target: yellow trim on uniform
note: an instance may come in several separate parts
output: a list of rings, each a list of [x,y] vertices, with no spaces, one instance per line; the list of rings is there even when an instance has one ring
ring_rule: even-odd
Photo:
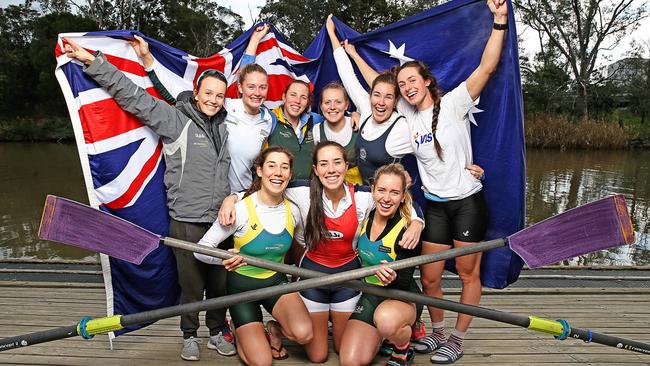
[[[241,237],[234,236],[235,248],[239,249],[244,245],[252,241],[262,232],[263,228],[255,209],[255,205],[251,194],[243,200],[246,206],[248,215],[247,230]],[[285,207],[285,227],[289,234],[293,237],[294,229],[293,217],[289,201],[285,198],[283,203]]]

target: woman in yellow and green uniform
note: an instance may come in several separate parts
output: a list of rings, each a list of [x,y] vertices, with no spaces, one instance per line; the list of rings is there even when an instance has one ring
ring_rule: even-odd
[[[394,366],[409,365],[413,358],[413,352],[409,346],[412,328],[422,309],[414,304],[364,293],[359,300],[355,310],[351,316],[344,331],[340,353],[341,365],[366,365],[372,362],[384,338],[394,345],[392,353],[387,365]],[[380,167],[375,174],[372,192],[375,208],[368,217],[360,233],[357,245],[359,257],[363,267],[390,262],[419,255],[421,251],[421,243],[412,249],[405,249],[398,244],[411,219],[411,198],[407,188],[407,174],[401,164],[391,164]],[[420,293],[420,289],[413,278],[414,267],[394,271],[386,266],[371,276],[366,277],[364,281],[370,284]]]
[[[256,176],[244,199],[236,204],[236,220],[233,225],[226,227],[215,222],[198,244],[209,246],[216,246],[233,234],[235,252],[280,263],[284,262],[284,257],[291,247],[295,235],[302,236],[302,222],[298,208],[284,197],[284,192],[292,174],[292,154],[285,148],[276,146],[264,150],[255,161]],[[270,365],[273,359],[282,359],[288,356],[279,336],[283,335],[300,344],[308,343],[313,338],[312,325],[308,312],[297,293],[291,293],[254,302],[235,305],[229,308],[235,329],[238,354],[245,364]],[[239,254],[225,261],[195,253],[196,259],[213,264],[223,264],[228,272],[227,277],[227,294],[234,294],[277,285],[287,282],[285,274],[245,264]],[[264,307],[277,321],[272,320],[267,323],[266,330],[263,324],[260,306]]]

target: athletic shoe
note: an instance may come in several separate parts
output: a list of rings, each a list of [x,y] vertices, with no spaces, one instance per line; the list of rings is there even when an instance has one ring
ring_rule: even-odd
[[[216,350],[220,355],[227,356],[232,356],[237,353],[236,348],[234,342],[234,338],[230,329],[227,323],[221,327],[219,333],[213,336],[210,336],[207,345],[208,349]]]
[[[411,341],[416,341],[427,336],[425,325],[424,323],[420,321],[416,321],[414,325],[412,326],[412,330]]]
[[[181,352],[181,359],[188,361],[199,361],[200,357],[199,341],[196,337],[191,337],[183,340],[183,346]]]

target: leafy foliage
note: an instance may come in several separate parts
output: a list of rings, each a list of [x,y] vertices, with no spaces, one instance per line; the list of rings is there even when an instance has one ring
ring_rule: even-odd
[[[641,20],[648,16],[648,4],[644,2],[635,7],[636,0],[516,0],[514,2],[524,23],[538,32],[542,45],[542,52],[549,47],[556,51],[561,63],[565,63],[574,83],[573,87],[577,94],[577,104],[584,118],[588,118],[590,103],[590,95],[594,86],[603,81],[596,68],[596,62],[602,50],[615,48],[624,37],[637,29]]]
[[[340,20],[362,34],[397,21],[405,17],[434,6],[445,1],[426,1],[422,0],[408,1],[394,1],[386,0],[370,1],[358,0],[344,1],[336,0],[302,1],[269,0],[261,10],[260,19],[274,24],[298,50],[304,51],[325,22],[328,15],[333,14]]]

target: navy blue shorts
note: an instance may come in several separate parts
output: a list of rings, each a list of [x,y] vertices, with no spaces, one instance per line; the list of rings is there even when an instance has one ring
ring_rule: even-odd
[[[309,312],[327,312],[331,311],[340,312],[350,312],[354,311],[357,301],[361,295],[359,291],[334,285],[327,286],[300,291],[300,295]],[[299,267],[329,274],[338,273],[355,269],[362,267],[357,257],[353,260],[338,267],[332,268],[317,263],[305,256],[303,256]]]

